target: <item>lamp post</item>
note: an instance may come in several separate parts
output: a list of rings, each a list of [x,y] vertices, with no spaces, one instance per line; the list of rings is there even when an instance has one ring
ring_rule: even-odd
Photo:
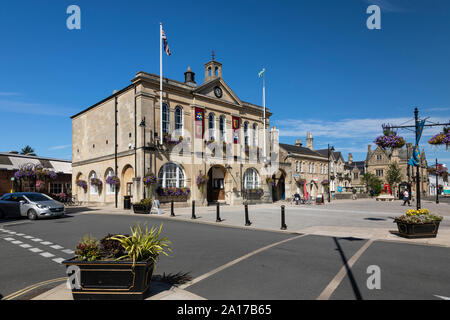
[[[330,151],[333,152],[334,152],[334,147],[332,146],[330,150],[330,146],[328,143],[328,149],[327,147],[328,153],[328,202],[330,202],[331,196],[331,188],[330,171]]]
[[[146,125],[145,121],[145,117],[144,117],[141,122],[139,126],[143,128],[143,134],[144,132],[143,139],[143,178],[145,175],[145,146],[146,134],[145,129]],[[146,189],[144,185],[143,190],[143,197],[145,200],[146,196]]]
[[[436,194],[436,204],[439,204],[439,198],[438,196],[439,192],[438,175],[438,162],[436,157],[435,177],[436,175],[436,188],[435,186]]]

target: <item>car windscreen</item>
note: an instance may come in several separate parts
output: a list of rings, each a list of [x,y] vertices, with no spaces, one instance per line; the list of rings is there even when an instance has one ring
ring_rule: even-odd
[[[48,197],[43,194],[25,194],[25,197],[29,199],[31,201],[36,202],[41,201],[45,201],[54,200]]]

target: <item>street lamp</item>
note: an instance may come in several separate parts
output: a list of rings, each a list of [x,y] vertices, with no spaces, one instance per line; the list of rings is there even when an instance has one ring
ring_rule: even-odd
[[[439,192],[438,176],[438,161],[436,157],[435,175],[436,177],[436,188],[435,186],[436,194],[436,204],[439,204],[439,199],[438,194],[439,194],[438,190]]]
[[[143,138],[143,178],[145,175],[145,146],[146,134],[145,129],[146,125],[145,121],[145,117],[144,117],[139,125],[139,126],[143,128],[144,135]],[[145,200],[146,196],[146,189],[144,185],[143,192],[143,197]]]
[[[328,202],[330,202],[331,196],[331,188],[330,171],[330,151],[333,152],[335,150],[333,146],[330,149],[330,145],[328,143],[328,149],[327,147],[328,153]]]

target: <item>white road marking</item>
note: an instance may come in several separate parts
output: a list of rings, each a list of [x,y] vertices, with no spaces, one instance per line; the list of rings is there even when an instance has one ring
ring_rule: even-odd
[[[450,300],[450,297],[447,297],[438,295],[434,295],[434,296],[444,300]]]
[[[8,237],[9,238],[2,238],[5,240],[9,241],[13,241],[16,239],[12,238]]]
[[[43,242],[40,243],[44,245],[50,245],[54,243],[47,241]]]
[[[47,258],[52,257],[56,256],[55,255],[47,252],[42,252],[44,253],[40,253],[40,255]]]
[[[16,234],[16,232],[12,231],[7,232],[11,234]]]
[[[18,233],[15,235],[20,236],[24,236],[24,234],[22,233]]]
[[[64,250],[61,251],[68,254],[73,254],[74,252],[75,251],[68,249],[66,249]]]
[[[51,260],[60,264],[65,260],[67,259],[61,258],[56,258]]]
[[[30,239],[35,242],[40,242],[44,240],[37,238],[33,238],[35,239]]]
[[[26,235],[28,236],[24,236],[24,238],[29,239],[33,238],[33,236]]]
[[[28,244],[23,244],[19,246],[25,248],[29,248],[32,246]]]
[[[43,250],[36,248],[31,248],[33,249],[28,249],[31,251],[36,253],[40,252],[44,251]]]
[[[11,243],[16,244],[21,244],[24,242],[17,240],[16,241],[12,241]]]
[[[52,245],[54,246],[49,246],[54,249],[59,249],[57,250],[62,249],[63,249],[63,247],[58,245]]]

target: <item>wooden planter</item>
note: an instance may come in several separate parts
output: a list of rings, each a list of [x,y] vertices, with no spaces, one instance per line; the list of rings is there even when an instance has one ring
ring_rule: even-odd
[[[149,288],[154,268],[154,264],[152,260],[145,262],[137,262],[133,268],[131,261],[81,261],[73,258],[62,262],[68,268],[73,268],[72,266],[78,267],[79,277],[79,283],[73,285],[72,292],[74,300],[142,300]]]
[[[134,213],[141,214],[150,214],[152,206],[151,205],[149,206],[137,204],[133,204],[133,209]]]
[[[440,221],[437,221],[429,223],[419,224],[412,224],[396,221],[400,235],[407,238],[435,238],[438,232]]]

